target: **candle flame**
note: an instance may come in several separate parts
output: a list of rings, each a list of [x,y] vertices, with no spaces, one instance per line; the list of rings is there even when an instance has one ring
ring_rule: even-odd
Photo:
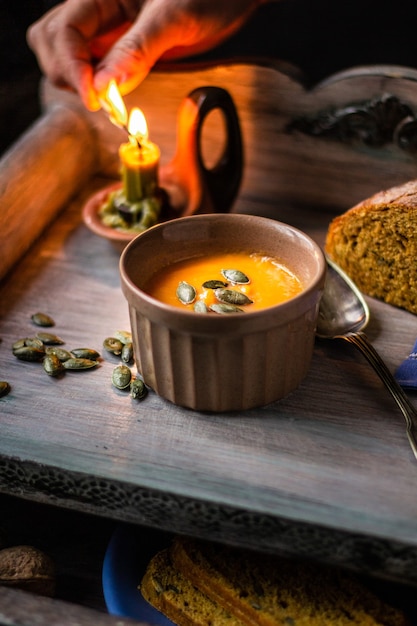
[[[128,117],[126,108],[115,80],[111,79],[107,88],[105,96],[105,101],[108,106],[108,112],[111,120],[114,124],[123,128],[126,128]]]
[[[142,111],[138,107],[133,108],[128,116],[127,110],[116,82],[113,78],[108,85],[102,105],[109,115],[111,122],[124,129],[128,132],[130,142],[140,148],[142,143],[148,141],[148,129],[145,117]]]
[[[134,138],[139,144],[148,139],[148,129],[145,117],[143,113],[139,108],[136,107],[131,110],[129,117],[128,130],[130,136]]]

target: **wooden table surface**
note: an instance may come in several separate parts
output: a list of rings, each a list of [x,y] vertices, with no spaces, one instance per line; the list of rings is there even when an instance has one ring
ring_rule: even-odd
[[[102,341],[119,329],[129,329],[127,305],[121,293],[118,268],[119,254],[108,242],[91,233],[81,221],[80,210],[87,197],[104,182],[96,179],[68,206],[0,285],[0,378],[10,382],[12,393],[0,399],[0,492],[121,520],[258,548],[262,550],[300,554],[413,584],[417,581],[417,465],[406,436],[403,418],[378,378],[355,349],[340,342],[317,342],[310,372],[297,391],[281,402],[242,414],[211,415],[180,409],[151,393],[140,403],[110,385],[111,370],[120,361],[102,349]],[[38,310],[50,314],[56,322],[53,331],[65,341],[65,348],[90,347],[100,350],[103,360],[97,369],[86,372],[67,372],[62,378],[47,377],[40,364],[20,361],[12,355],[13,341],[37,333],[30,316]],[[371,322],[367,333],[392,371],[410,351],[417,336],[417,317],[370,299]],[[291,220],[321,243],[329,218],[327,214],[297,212]]]

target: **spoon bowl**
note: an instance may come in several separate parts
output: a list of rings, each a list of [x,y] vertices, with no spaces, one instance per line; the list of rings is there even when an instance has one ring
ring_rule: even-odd
[[[415,457],[417,458],[417,412],[385,363],[370,342],[363,330],[368,323],[370,315],[368,306],[363,296],[351,279],[332,261],[327,257],[327,270],[325,286],[320,304],[316,334],[319,339],[342,339],[356,346],[362,353],[373,367],[397,403],[406,421],[406,432]]]
[[[357,332],[363,330],[368,324],[370,317],[370,313],[369,308],[362,294],[350,278],[337,266],[327,257],[327,270],[325,286],[320,305],[319,314],[316,333],[319,338],[328,339],[344,335],[348,332]]]

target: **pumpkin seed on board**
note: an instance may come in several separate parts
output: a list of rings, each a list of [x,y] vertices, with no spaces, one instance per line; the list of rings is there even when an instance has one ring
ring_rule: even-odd
[[[130,368],[126,365],[118,365],[113,369],[112,376],[112,384],[117,388],[123,390],[130,386],[132,375]]]
[[[64,366],[63,364],[56,354],[47,354],[43,360],[43,367],[45,371],[48,375],[53,377],[61,374],[64,370]]]
[[[68,360],[74,356],[72,353],[65,349],[59,346],[51,345],[45,347],[45,353],[48,355],[56,355],[61,362]]]
[[[133,359],[133,346],[132,342],[128,342],[123,345],[123,346],[121,354],[121,359],[124,363],[128,363],[132,361]]]
[[[99,361],[95,360],[73,357],[63,362],[63,365],[66,370],[78,371],[85,370],[93,368],[98,365]]]
[[[244,273],[239,270],[233,269],[221,269],[221,273],[225,278],[226,280],[235,284],[247,284],[251,281]]]
[[[38,338],[27,337],[18,340],[13,343],[12,348],[13,353],[14,353],[21,348],[28,347],[36,348],[45,352],[45,348],[43,342]]]
[[[41,340],[43,344],[48,345],[61,345],[65,343],[61,338],[54,334],[47,332],[38,332],[36,335],[37,338]]]
[[[114,337],[107,337],[103,342],[103,346],[105,350],[115,355],[121,355],[123,347],[124,344],[118,338]]]
[[[100,353],[97,351],[93,349],[89,348],[75,348],[70,351],[72,356],[78,358],[84,358],[92,360],[96,360],[100,357]]]
[[[2,397],[6,395],[11,391],[11,387],[9,383],[6,381],[0,381],[0,397]]]
[[[148,391],[144,381],[137,377],[130,381],[130,394],[133,399],[141,400],[147,395]]]
[[[30,346],[23,346],[13,350],[13,354],[20,360],[31,362],[41,361],[45,357],[45,352],[44,348],[41,349],[36,347]]]
[[[132,335],[130,331],[120,330],[119,330],[115,332],[114,337],[122,343],[124,344],[131,343],[132,341]]]
[[[216,297],[220,302],[225,303],[239,305],[245,305],[254,302],[245,294],[239,291],[221,288],[214,291]]]
[[[54,322],[53,318],[46,314],[41,312],[37,312],[32,315],[31,318],[34,324],[38,326],[46,327],[50,327],[55,325],[55,320]]]
[[[189,304],[193,303],[196,297],[196,290],[192,285],[185,281],[180,281],[177,288],[176,293],[178,299],[184,304]]]

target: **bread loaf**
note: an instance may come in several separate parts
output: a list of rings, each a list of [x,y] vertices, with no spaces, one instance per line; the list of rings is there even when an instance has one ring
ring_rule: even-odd
[[[350,277],[363,293],[417,314],[417,180],[378,193],[358,204],[333,220],[329,226],[324,250]]]
[[[143,596],[179,626],[238,626],[360,626],[405,626],[408,622],[402,612],[389,606],[352,576],[338,569],[240,550],[207,542],[177,538],[169,549],[159,554],[151,561],[141,585]]]
[[[241,622],[220,606],[216,604],[203,594],[185,577],[173,566],[168,548],[156,554],[151,561],[142,580],[140,588],[143,596],[150,604],[179,626],[242,626]]]

